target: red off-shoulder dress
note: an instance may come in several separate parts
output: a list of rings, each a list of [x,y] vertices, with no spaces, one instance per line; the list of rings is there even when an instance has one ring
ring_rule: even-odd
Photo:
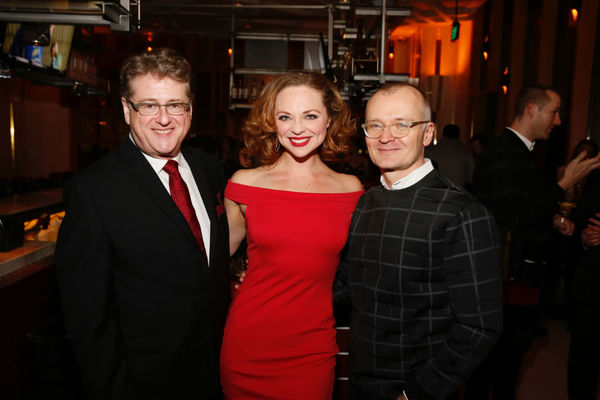
[[[229,182],[225,194],[227,198],[246,205],[248,270],[228,313],[221,355],[221,381],[226,399],[293,399],[330,400],[332,396],[337,348],[332,305],[332,285],[342,250],[346,241],[352,212],[357,201],[363,191],[347,193],[304,193],[260,188]]]

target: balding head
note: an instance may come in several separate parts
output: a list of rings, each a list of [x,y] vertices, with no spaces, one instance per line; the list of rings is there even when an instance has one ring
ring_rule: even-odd
[[[432,120],[431,119],[431,109],[429,103],[426,98],[423,92],[419,89],[411,85],[404,83],[387,83],[379,88],[372,97],[372,98],[379,95],[387,96],[391,96],[399,91],[406,90],[413,91],[418,95],[416,96],[420,99],[420,103],[417,107],[420,109],[421,113],[420,119],[428,121]],[[367,111],[369,106],[370,100],[367,104]]]
[[[390,187],[395,181],[406,176],[425,163],[424,154],[424,148],[432,141],[434,125],[430,120],[431,111],[423,93],[416,88],[405,84],[393,84],[384,86],[374,94],[367,104],[366,111],[365,132],[372,131],[374,135],[365,137],[370,158],[380,169],[384,178]]]

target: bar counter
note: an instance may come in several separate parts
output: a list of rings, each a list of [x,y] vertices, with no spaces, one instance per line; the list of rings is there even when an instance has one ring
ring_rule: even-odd
[[[62,188],[50,188],[42,190],[0,197],[0,253],[10,251],[24,245],[26,231],[33,230],[32,228],[40,229],[39,225],[31,227],[25,228],[25,224],[29,221],[33,221],[33,226],[38,219],[41,224],[45,217],[48,224],[47,218],[51,214],[63,211]],[[29,237],[29,239],[37,239],[37,237]]]
[[[5,287],[38,272],[54,264],[54,255],[55,243],[46,241],[25,241],[23,246],[6,252],[0,252],[0,289]]]
[[[13,195],[0,198],[0,289],[37,272],[41,269],[52,265],[56,238],[61,218],[54,213],[60,212],[64,209],[62,199],[62,188],[54,188]]]
[[[55,241],[64,208],[62,201],[62,189],[57,188],[0,197],[0,327],[0,389],[0,398],[17,399],[41,398],[47,396],[38,396],[38,391],[47,389],[43,381],[50,370],[54,371],[58,369],[55,361],[45,368],[48,360],[52,360],[53,354],[58,354],[51,345],[58,338],[64,338],[54,260]]]

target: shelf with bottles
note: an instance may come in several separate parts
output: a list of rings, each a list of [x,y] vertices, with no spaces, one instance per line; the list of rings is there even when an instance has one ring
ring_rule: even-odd
[[[272,79],[274,75],[261,73],[261,74],[232,73],[230,92],[230,99],[229,108],[234,109],[238,108],[245,109],[251,108],[253,103],[261,92],[266,84]]]
[[[266,69],[244,68],[236,68],[231,70],[230,102],[229,109],[242,108],[251,108],[253,102],[260,94],[265,86],[267,84],[278,75],[293,71],[286,69]],[[293,69],[296,71],[301,69]],[[306,72],[312,72],[308,70]]]
[[[249,108],[264,86],[277,76],[292,71],[314,71],[323,72],[324,68],[321,61],[322,56],[321,35],[316,34],[310,35],[263,33],[238,33],[232,34],[230,66],[229,109],[244,108]]]

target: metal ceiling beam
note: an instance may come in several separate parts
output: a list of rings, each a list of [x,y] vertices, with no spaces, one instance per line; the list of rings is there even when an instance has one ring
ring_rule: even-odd
[[[213,4],[199,4],[177,3],[173,3],[169,2],[162,8],[167,9],[177,8],[181,10],[184,9],[202,9],[206,8],[238,10],[249,9],[289,9],[312,10],[327,10],[330,6],[325,4],[321,5],[305,5],[283,4],[245,4],[241,5]],[[153,5],[154,10],[160,7]]]
[[[27,12],[0,12],[0,21],[13,22],[35,22],[44,23],[67,24],[72,24],[76,25],[81,24],[104,25],[110,25],[111,21],[105,19],[102,14],[76,13],[49,13]]]
[[[289,34],[267,33],[247,33],[241,32],[235,34],[235,38],[238,39],[266,40],[272,40],[295,41],[320,41],[320,36],[316,34]]]
[[[60,12],[55,12],[51,9],[43,10],[11,11],[4,10],[0,12],[0,21],[28,23],[34,22],[41,23],[82,25],[96,25],[109,26],[114,31],[133,31],[136,29],[131,24],[131,15],[130,11],[131,5],[137,6],[139,15],[140,0],[136,1],[126,0],[119,0],[117,1],[106,1],[97,3],[98,8],[98,12],[75,10],[67,10]]]
[[[116,31],[134,31],[135,27],[131,23],[131,16],[130,12],[132,1],[130,0],[119,0],[115,1],[107,1],[95,4],[101,9],[103,15],[112,22],[111,25],[111,30]],[[140,4],[141,0],[134,3],[138,9],[138,16],[140,13]],[[137,24],[139,27],[139,18]]]
[[[382,15],[382,8],[372,7],[355,7],[355,15]],[[410,16],[412,11],[408,8],[387,8],[384,13],[388,16]]]

